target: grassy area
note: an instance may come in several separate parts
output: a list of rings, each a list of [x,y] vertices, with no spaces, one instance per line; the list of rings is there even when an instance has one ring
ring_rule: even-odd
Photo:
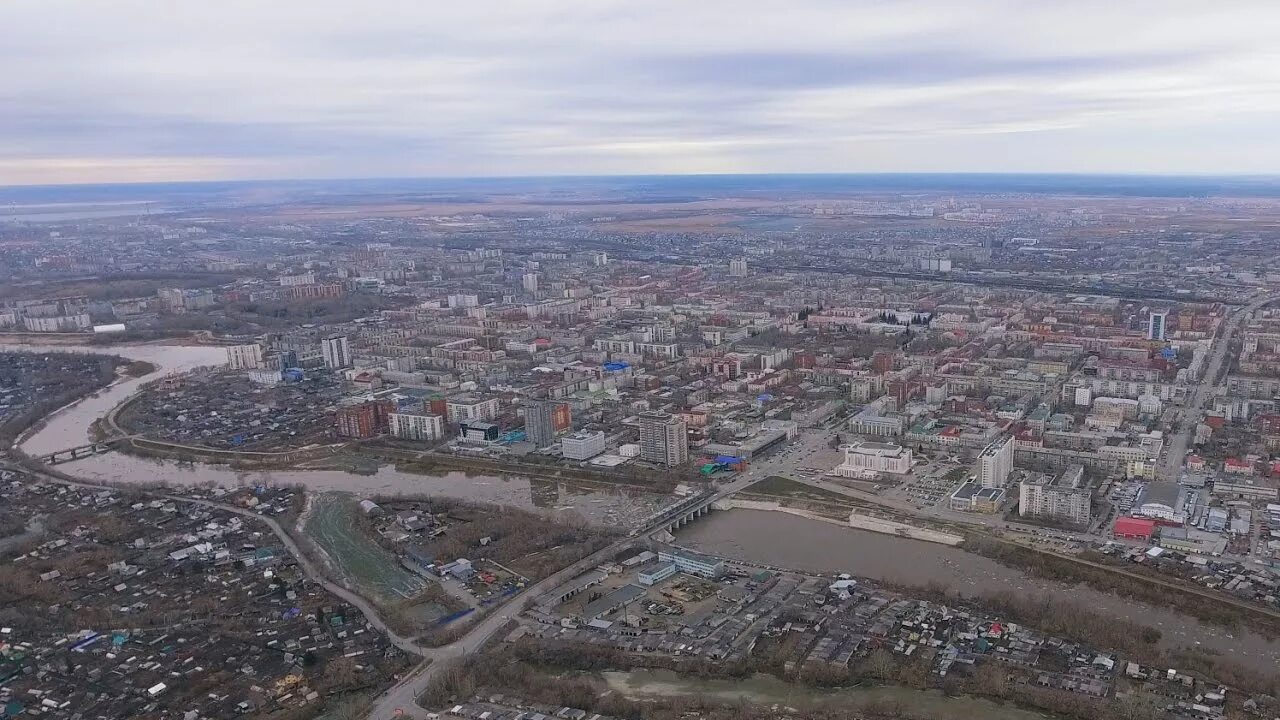
[[[353,498],[341,493],[325,493],[316,496],[304,529],[307,535],[326,553],[342,576],[350,581],[365,594],[370,594],[385,603],[391,604],[420,593],[428,582],[402,567],[398,559],[365,535],[358,527],[357,518],[361,512]]]
[[[861,504],[842,494],[809,485],[781,476],[774,475],[757,482],[744,489],[743,493],[768,496],[834,503],[849,506]]]

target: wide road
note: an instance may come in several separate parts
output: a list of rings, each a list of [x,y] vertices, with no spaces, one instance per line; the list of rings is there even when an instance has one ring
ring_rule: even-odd
[[[1280,300],[1280,295],[1273,294],[1262,297],[1235,311],[1228,319],[1222,335],[1213,345],[1210,358],[1200,383],[1192,388],[1182,415],[1180,432],[1172,437],[1159,473],[1166,480],[1178,480],[1196,425],[1200,422],[1205,407],[1215,394],[1218,386],[1226,383],[1225,373],[1219,382],[1218,376],[1229,354],[1231,345],[1238,331],[1252,313],[1270,303]]]

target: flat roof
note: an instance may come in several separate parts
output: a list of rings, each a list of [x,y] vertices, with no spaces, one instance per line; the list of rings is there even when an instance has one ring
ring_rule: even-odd
[[[590,619],[594,619],[618,606],[635,600],[647,594],[648,590],[638,585],[628,584],[617,589],[605,596],[590,603],[584,608],[583,617]]]

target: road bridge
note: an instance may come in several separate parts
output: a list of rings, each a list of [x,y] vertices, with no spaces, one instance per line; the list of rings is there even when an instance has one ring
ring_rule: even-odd
[[[47,465],[54,465],[72,461],[99,454],[110,452],[118,443],[127,441],[131,438],[114,438],[107,440],[95,442],[55,451],[35,458],[40,462]]]

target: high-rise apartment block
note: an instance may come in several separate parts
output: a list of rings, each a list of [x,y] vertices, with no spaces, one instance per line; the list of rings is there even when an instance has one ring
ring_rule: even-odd
[[[256,343],[226,347],[228,367],[233,370],[247,370],[258,369],[262,367],[263,360],[262,347]]]
[[[1004,486],[1013,468],[1014,452],[1014,438],[1002,436],[993,441],[983,450],[978,459],[978,477],[980,484],[983,488],[998,488]]]
[[[640,435],[640,458],[646,461],[671,466],[682,465],[688,461],[687,425],[682,419],[665,412],[644,412],[639,415]]]
[[[400,413],[389,413],[389,434],[399,439],[421,441],[431,441],[440,439],[444,437],[444,416],[432,414]]]
[[[333,335],[323,339],[321,343],[321,351],[325,367],[332,369],[348,368],[352,363],[348,337],[344,335]]]
[[[1162,341],[1166,339],[1166,331],[1168,311],[1152,311],[1149,316],[1148,324],[1147,337],[1150,340]]]

